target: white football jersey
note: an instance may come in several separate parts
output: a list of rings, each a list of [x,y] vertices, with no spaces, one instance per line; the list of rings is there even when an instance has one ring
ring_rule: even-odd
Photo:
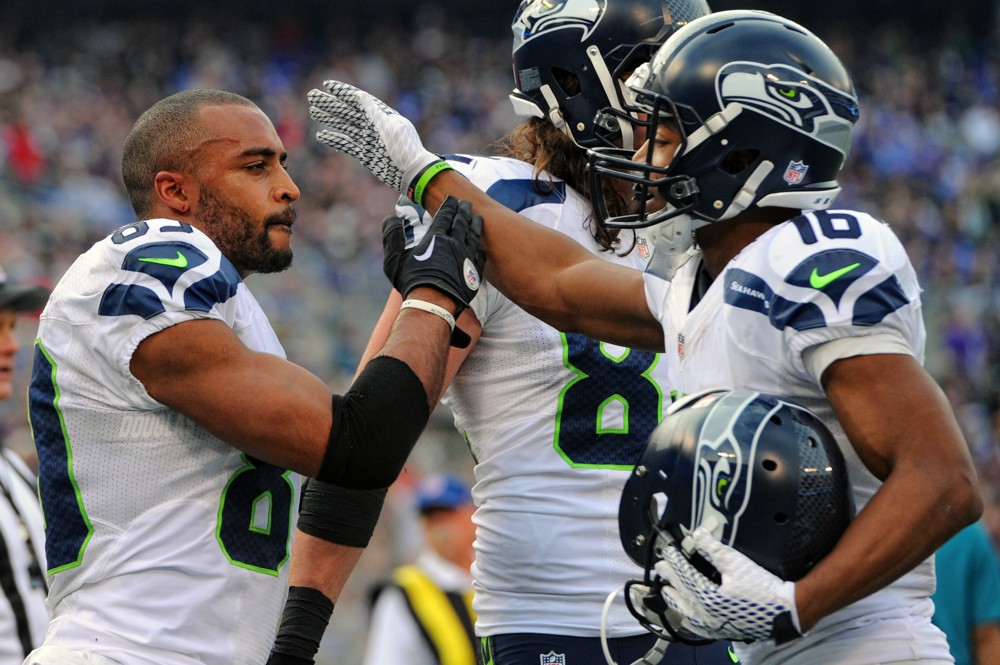
[[[262,310],[234,268],[207,236],[189,225],[162,219],[133,223],[94,245],[68,269],[41,315],[30,390],[30,416],[40,460],[40,493],[45,519],[51,621],[45,643],[137,665],[210,665],[262,663],[267,659],[286,591],[290,538],[295,519],[298,476],[240,453],[189,419],[153,400],[130,370],[131,356],[142,339],[175,324],[196,319],[223,320],[250,349],[285,356]]]
[[[903,246],[887,225],[863,213],[846,210],[812,211],[769,230],[737,255],[691,307],[702,262],[695,251],[669,282],[649,273],[645,276],[648,305],[664,328],[666,350],[663,356],[681,393],[688,394],[711,388],[745,388],[792,397],[813,410],[833,430],[846,459],[857,508],[862,509],[881,484],[861,462],[833,414],[819,381],[802,356],[806,350],[836,340],[846,340],[858,353],[909,353],[922,362],[925,340],[919,285]],[[773,641],[736,646],[742,661],[750,663],[878,663],[915,658],[950,658],[944,637],[929,621],[934,583],[933,559],[929,559],[888,587],[823,619],[807,636],[776,649]]]
[[[627,579],[641,578],[641,569],[628,559],[619,538],[617,515],[622,488],[648,437],[672,399],[658,354],[604,344],[578,334],[563,334],[526,313],[486,282],[471,305],[483,327],[482,335],[445,394],[445,403],[453,410],[457,429],[464,435],[475,458],[476,560],[473,570],[478,636],[523,632],[598,637],[602,605],[609,593],[621,589]],[[651,253],[644,237],[625,258],[601,250],[589,231],[591,211],[587,201],[556,178],[546,192],[536,186],[531,165],[509,159],[458,156],[449,158],[452,165],[495,200],[545,226],[567,234],[604,259],[643,270]],[[636,635],[645,632],[628,612],[620,595],[607,622],[610,636]],[[416,239],[423,237],[431,218],[424,211],[404,204],[398,212],[413,222]],[[621,234],[625,249],[631,244],[632,233]]]

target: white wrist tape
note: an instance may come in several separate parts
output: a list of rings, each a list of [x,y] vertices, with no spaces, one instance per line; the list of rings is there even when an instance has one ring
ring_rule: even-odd
[[[406,299],[401,306],[401,310],[411,308],[417,309],[434,314],[438,316],[447,322],[453,332],[455,328],[455,319],[453,315],[445,309],[441,307],[425,301],[416,299]]]

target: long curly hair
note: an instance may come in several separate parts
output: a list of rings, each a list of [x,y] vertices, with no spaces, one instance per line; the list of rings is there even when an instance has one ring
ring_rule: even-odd
[[[491,153],[496,156],[513,158],[533,165],[535,185],[539,193],[546,194],[552,191],[550,176],[558,177],[589,201],[591,192],[587,169],[588,163],[586,152],[575,144],[572,139],[544,118],[529,118],[491,145]],[[617,230],[605,228],[597,223],[592,208],[590,214],[583,222],[604,251],[614,251],[623,256],[631,252],[636,243],[634,232],[628,248],[622,249],[623,243]],[[626,203],[618,193],[605,181],[604,194],[613,214],[619,214],[625,210]]]

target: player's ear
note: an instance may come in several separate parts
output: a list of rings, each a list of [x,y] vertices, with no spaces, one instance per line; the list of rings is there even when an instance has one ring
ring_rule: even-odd
[[[154,190],[159,203],[180,214],[187,214],[192,206],[192,200],[195,189],[193,181],[182,173],[170,171],[162,171],[157,173],[154,179]]]

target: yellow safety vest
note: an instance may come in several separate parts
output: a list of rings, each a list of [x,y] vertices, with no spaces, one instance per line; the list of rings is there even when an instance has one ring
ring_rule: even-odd
[[[405,593],[409,607],[421,630],[435,652],[441,665],[476,665],[474,626],[476,618],[471,606],[472,590],[463,594],[442,591],[418,566],[410,564],[399,567],[393,573],[393,580]]]

